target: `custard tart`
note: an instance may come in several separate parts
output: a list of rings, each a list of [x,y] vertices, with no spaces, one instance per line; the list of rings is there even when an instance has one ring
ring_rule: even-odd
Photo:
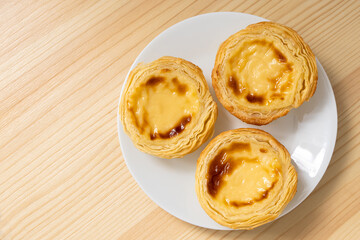
[[[157,60],[146,64],[141,63],[130,72],[122,94],[119,108],[121,120],[124,130],[138,149],[152,155],[164,158],[179,158],[195,150],[213,135],[215,122],[217,117],[217,107],[210,93],[204,76],[201,69],[192,63],[180,58],[170,57],[162,57]]]
[[[291,159],[287,149],[268,133],[261,130],[247,128],[249,129],[237,129],[224,132],[213,139],[202,152],[197,162],[196,177],[196,192],[201,206],[210,217],[220,224],[235,229],[251,229],[276,219],[296,193],[297,183],[297,174],[291,162]]]
[[[296,32],[290,28],[273,22],[260,22],[249,26],[229,37],[219,48],[212,73],[212,81],[216,95],[224,107],[231,113],[246,123],[261,125],[267,124],[276,119],[287,114],[293,108],[299,107],[304,101],[308,101],[313,95],[316,89],[318,75],[315,57],[310,48]]]

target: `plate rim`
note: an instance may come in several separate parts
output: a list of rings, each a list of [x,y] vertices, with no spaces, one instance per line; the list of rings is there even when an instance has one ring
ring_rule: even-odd
[[[236,230],[221,225],[220,224],[221,228],[211,228],[197,224],[192,221],[186,220],[174,213],[172,209],[166,209],[143,187],[138,179],[129,165],[124,153],[125,152],[122,144],[121,143],[120,131],[123,131],[119,112],[121,99],[125,85],[128,79],[130,73],[140,62],[139,60],[150,46],[154,42],[168,31],[174,28],[178,25],[182,24],[188,21],[192,21],[193,19],[211,15],[231,14],[234,15],[245,15],[258,18],[263,21],[272,21],[255,15],[239,12],[232,12],[226,11],[224,12],[213,12],[196,15],[185,19],[174,24],[164,30],[153,38],[142,50],[137,56],[130,67],[124,79],[121,89],[117,107],[117,132],[119,143],[124,161],[131,175],[134,179],[142,191],[159,207],[166,212],[179,219],[189,224],[199,227],[207,229],[218,230]],[[317,175],[321,175],[321,176],[316,184],[310,188],[309,194],[300,202],[295,205],[290,211],[283,215],[282,214],[272,221],[266,224],[273,222],[286,215],[294,210],[301,204],[311,195],[322,179],[330,164],[334,151],[337,138],[338,130],[338,114],[336,100],[333,88],[330,80],[325,70],[317,57],[315,57],[318,69],[318,72],[322,72],[326,82],[325,86],[329,87],[331,97],[332,97],[335,114],[335,127],[334,135],[330,142],[328,149],[328,153],[329,157],[323,159],[327,162],[323,169],[319,169]]]

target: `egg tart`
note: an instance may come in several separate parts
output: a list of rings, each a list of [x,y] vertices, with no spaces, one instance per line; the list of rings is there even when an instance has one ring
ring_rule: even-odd
[[[312,96],[316,89],[318,75],[315,57],[310,48],[296,32],[290,28],[273,22],[262,22],[250,25],[231,36],[221,45],[217,53],[214,67],[212,73],[212,81],[217,97],[225,108],[231,113],[246,123],[261,125],[267,124],[276,119],[287,114],[293,108],[299,107],[304,101],[308,101]]]
[[[197,162],[196,177],[196,192],[201,206],[210,217],[220,224],[235,229],[251,229],[276,219],[296,193],[297,183],[297,174],[291,162],[291,158],[286,148],[282,145],[272,136],[268,133],[261,130],[247,128],[249,129],[237,129],[224,132],[213,139],[202,152]]]
[[[146,64],[141,63],[131,71],[129,75],[122,93],[119,112],[121,120],[124,130],[138,149],[152,155],[164,158],[179,158],[195,150],[203,143],[213,135],[215,122],[217,117],[217,107],[210,93],[204,76],[201,69],[192,63],[180,58],[170,57],[160,57],[162,58]]]

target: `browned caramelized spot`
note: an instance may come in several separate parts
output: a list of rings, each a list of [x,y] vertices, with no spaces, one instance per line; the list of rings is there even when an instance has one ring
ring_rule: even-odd
[[[274,47],[274,52],[277,58],[277,59],[280,63],[284,63],[283,65],[285,68],[283,72],[279,73],[279,74],[275,80],[276,80],[276,82],[273,88],[274,89],[280,88],[279,87],[279,80],[285,73],[289,73],[294,70],[293,69],[292,64],[288,63],[287,64],[287,59],[279,50]],[[286,90],[291,86],[291,82],[290,81],[286,81],[281,87],[281,91],[285,91]],[[285,98],[281,97],[279,98],[282,100]]]
[[[229,78],[228,85],[232,90],[235,95],[238,95],[242,93],[243,89],[241,88],[239,88],[238,82],[235,76],[230,76]]]
[[[269,152],[268,151],[267,149],[261,148],[260,147],[260,152],[265,153]]]
[[[153,131],[150,134],[150,138],[151,140],[155,140],[157,138],[167,139],[176,136],[185,130],[186,125],[190,123],[192,118],[190,115],[185,117],[184,117],[177,123],[175,127],[168,131],[164,133],[161,133]]]
[[[257,202],[259,202],[267,198],[269,194],[270,191],[274,188],[276,183],[277,183],[277,180],[273,182],[270,187],[263,191],[262,191],[260,196],[251,200],[246,202],[236,201],[230,201],[229,204],[235,207],[239,207],[251,205]]]
[[[287,58],[277,49],[272,45],[272,48],[277,59],[280,63],[285,63],[287,62]]]
[[[242,161],[235,161],[228,157],[231,152],[240,150],[245,151],[251,151],[250,144],[248,143],[233,143],[228,147],[220,150],[220,151],[214,158],[211,162],[208,170],[207,177],[207,188],[208,192],[211,196],[215,197],[218,191],[222,185],[224,176],[230,174],[235,167],[238,162],[240,163]]]
[[[208,181],[207,186],[209,194],[214,197],[217,193],[222,183],[222,179],[224,175],[230,174],[231,172],[234,168],[234,164],[230,161],[226,161],[226,157],[227,157],[226,153],[224,153],[216,156],[212,162],[209,168],[209,172],[208,173],[211,177]]]
[[[247,98],[248,102],[253,103],[263,104],[264,102],[264,97],[262,96],[257,95],[250,93],[248,95],[247,93],[246,100]]]
[[[286,68],[285,72],[289,72],[293,71],[293,69],[292,64],[288,64],[290,63],[286,64]]]
[[[154,77],[150,78],[148,81],[147,79],[146,86],[154,86],[164,81],[164,78],[162,77]]]
[[[187,92],[188,88],[186,84],[184,84],[180,83],[178,79],[176,77],[172,79],[173,84],[175,85],[178,93],[182,95],[183,95]]]
[[[162,68],[160,72],[163,73],[170,72],[172,70],[165,68],[163,70]]]
[[[284,100],[285,99],[283,94],[279,93],[274,93],[270,96],[272,100],[273,99],[279,99]]]
[[[152,140],[156,139],[157,135],[157,133],[155,132],[151,133],[150,134],[150,139]]]
[[[279,98],[284,95],[280,93],[274,93],[270,96],[273,98]]]

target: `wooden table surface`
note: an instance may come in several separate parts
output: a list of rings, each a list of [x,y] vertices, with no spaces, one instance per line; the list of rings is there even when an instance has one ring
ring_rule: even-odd
[[[331,239],[360,239],[360,87],[360,1],[232,1],[208,1],[120,0],[88,1],[66,0],[41,1],[29,0],[17,1],[5,0],[0,2],[0,210],[0,239],[238,239]],[[131,64],[144,47],[158,34],[175,23],[196,15],[217,11],[233,11],[254,14],[290,26],[300,33],[322,63],[329,77],[335,93],[338,111],[338,135],[334,154],[326,173],[314,192],[296,209],[281,219],[251,231],[216,231],[200,228],[179,220],[158,207],[139,187],[128,170],[122,156],[118,140],[116,116],[118,99],[122,84]]]

